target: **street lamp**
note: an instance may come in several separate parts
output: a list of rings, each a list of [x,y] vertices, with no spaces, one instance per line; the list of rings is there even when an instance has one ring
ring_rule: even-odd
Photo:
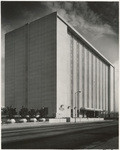
[[[76,110],[77,106],[76,99],[77,101],[76,96],[77,93],[81,93],[81,91],[77,91],[76,93],[75,91],[75,124],[76,122]]]

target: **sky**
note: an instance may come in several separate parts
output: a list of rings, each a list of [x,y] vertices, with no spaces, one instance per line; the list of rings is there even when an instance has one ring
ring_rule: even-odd
[[[115,94],[115,102],[116,112],[118,109],[118,101],[119,97],[118,90],[118,83],[119,77],[118,73],[119,65],[119,34],[118,36],[119,30],[119,6],[118,2],[80,2],[75,1],[71,2],[39,2],[41,1],[33,2],[34,1],[28,2],[9,2],[11,1],[7,2],[3,1],[5,2],[1,2],[1,46],[2,52],[1,50],[2,60],[2,107],[4,104],[4,75],[5,43],[4,44],[5,33],[6,33],[19,27],[27,23],[35,20],[50,13],[57,11],[65,20],[69,23],[81,34],[99,51],[115,66],[115,89],[116,87]]]

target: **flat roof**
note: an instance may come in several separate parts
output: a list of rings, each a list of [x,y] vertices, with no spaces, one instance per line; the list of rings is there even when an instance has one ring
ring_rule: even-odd
[[[93,50],[92,51],[96,53],[99,57],[105,61],[105,62],[113,67],[115,66],[106,58],[98,51],[95,47],[82,36],[79,32],[66,21],[64,21],[66,20],[62,18],[64,17],[62,17],[56,12],[58,18],[67,25],[70,30],[79,38],[81,39],[83,43],[84,43],[89,47],[91,47],[89,48]]]

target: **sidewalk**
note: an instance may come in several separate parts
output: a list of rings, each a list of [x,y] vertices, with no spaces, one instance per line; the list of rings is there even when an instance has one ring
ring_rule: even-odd
[[[56,123],[42,122],[28,122],[26,123],[16,123],[6,124],[2,124],[1,127],[3,129],[10,129],[15,128],[13,129],[18,128],[22,128],[33,127],[44,126],[55,125],[64,124],[68,124],[66,123]]]
[[[115,149],[120,149],[118,148],[119,138],[117,137],[115,137],[107,141],[101,145],[95,147],[93,148],[102,149],[110,149],[108,148]]]
[[[62,122],[52,123],[48,121],[44,121],[46,122],[33,122],[19,123],[4,124],[1,125],[1,129],[11,129],[15,128],[13,129],[20,128],[26,128],[31,127],[46,126],[60,125],[64,124],[62,125],[67,124],[74,124],[75,122]],[[93,122],[95,121],[88,121],[90,122],[83,121],[81,122],[76,122],[77,125],[78,124],[85,124],[94,123],[98,121]],[[110,121],[111,123],[112,120],[103,120],[99,122],[109,122]]]
[[[86,148],[89,149],[119,149],[118,146],[119,141],[118,137],[114,137],[110,139],[107,141],[103,142],[97,141],[99,142],[95,142],[85,148],[86,150]]]

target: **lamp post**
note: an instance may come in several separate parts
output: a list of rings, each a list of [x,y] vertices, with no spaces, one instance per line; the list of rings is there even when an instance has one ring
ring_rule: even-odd
[[[77,106],[76,99],[77,101],[76,96],[77,93],[81,93],[81,91],[77,91],[76,93],[75,91],[75,124],[76,122],[76,110]]]

